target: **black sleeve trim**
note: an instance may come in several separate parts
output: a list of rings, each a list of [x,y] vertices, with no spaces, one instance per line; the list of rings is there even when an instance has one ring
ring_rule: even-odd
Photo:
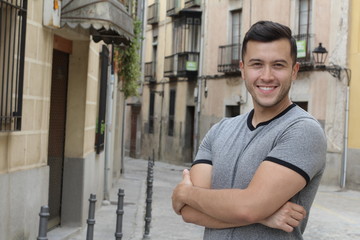
[[[277,158],[271,157],[265,157],[267,158],[263,161],[270,161],[281,165],[291,169],[293,170],[302,176],[303,176],[306,181],[306,186],[309,183],[310,179],[309,175],[304,171],[298,167],[288,162],[281,160]]]
[[[200,163],[212,165],[212,161],[204,159],[199,159],[195,161],[194,161],[191,166],[193,166],[197,164],[202,164]]]

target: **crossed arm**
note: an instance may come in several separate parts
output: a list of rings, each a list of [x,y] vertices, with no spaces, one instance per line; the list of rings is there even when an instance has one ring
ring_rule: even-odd
[[[294,171],[288,168],[272,162],[264,161],[260,166],[255,174],[253,179],[247,189],[210,189],[211,183],[211,176],[212,166],[207,164],[197,164],[192,167],[190,173],[185,170],[183,174],[183,181],[177,185],[173,193],[173,207],[175,212],[182,215],[184,221],[212,228],[224,228],[244,226],[255,223],[260,223],[269,227],[281,229],[288,232],[292,231],[306,215],[305,208],[287,201],[304,187],[306,183],[304,178]]]

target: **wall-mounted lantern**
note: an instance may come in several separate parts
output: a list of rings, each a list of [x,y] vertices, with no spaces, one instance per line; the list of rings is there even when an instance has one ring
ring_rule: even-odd
[[[332,76],[337,78],[340,79],[340,73],[342,69],[340,66],[336,65],[326,66],[325,63],[328,52],[325,47],[322,46],[322,43],[319,43],[319,47],[318,45],[312,52],[316,70],[324,71],[328,71]]]
[[[315,70],[324,71],[328,71],[331,75],[341,81],[340,74],[343,69],[346,74],[346,85],[345,108],[345,116],[344,139],[344,148],[343,157],[341,165],[340,187],[343,188],[345,187],[347,172],[347,163],[348,141],[348,129],[349,107],[349,88],[351,77],[351,70],[337,65],[326,66],[325,61],[328,53],[326,49],[322,45],[322,43],[319,43],[319,46],[314,49],[312,53],[313,53],[314,60],[315,66]]]

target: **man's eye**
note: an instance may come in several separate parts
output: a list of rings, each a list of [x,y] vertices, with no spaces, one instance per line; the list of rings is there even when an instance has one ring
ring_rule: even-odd
[[[278,63],[273,65],[275,66],[273,67],[278,68],[282,68],[285,66],[282,64]]]
[[[257,62],[255,63],[253,63],[250,65],[255,67],[256,66],[262,66],[262,64]]]

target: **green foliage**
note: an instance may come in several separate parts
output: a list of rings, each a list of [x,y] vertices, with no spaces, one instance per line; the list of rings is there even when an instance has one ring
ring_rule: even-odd
[[[141,72],[140,71],[140,58],[139,53],[141,37],[141,22],[137,20],[134,20],[134,37],[131,41],[129,45],[124,49],[117,47],[115,49],[116,53],[115,57],[115,61],[117,62],[118,69],[117,73],[119,78],[122,82],[122,90],[126,98],[133,96],[138,96],[138,90],[140,79]]]

